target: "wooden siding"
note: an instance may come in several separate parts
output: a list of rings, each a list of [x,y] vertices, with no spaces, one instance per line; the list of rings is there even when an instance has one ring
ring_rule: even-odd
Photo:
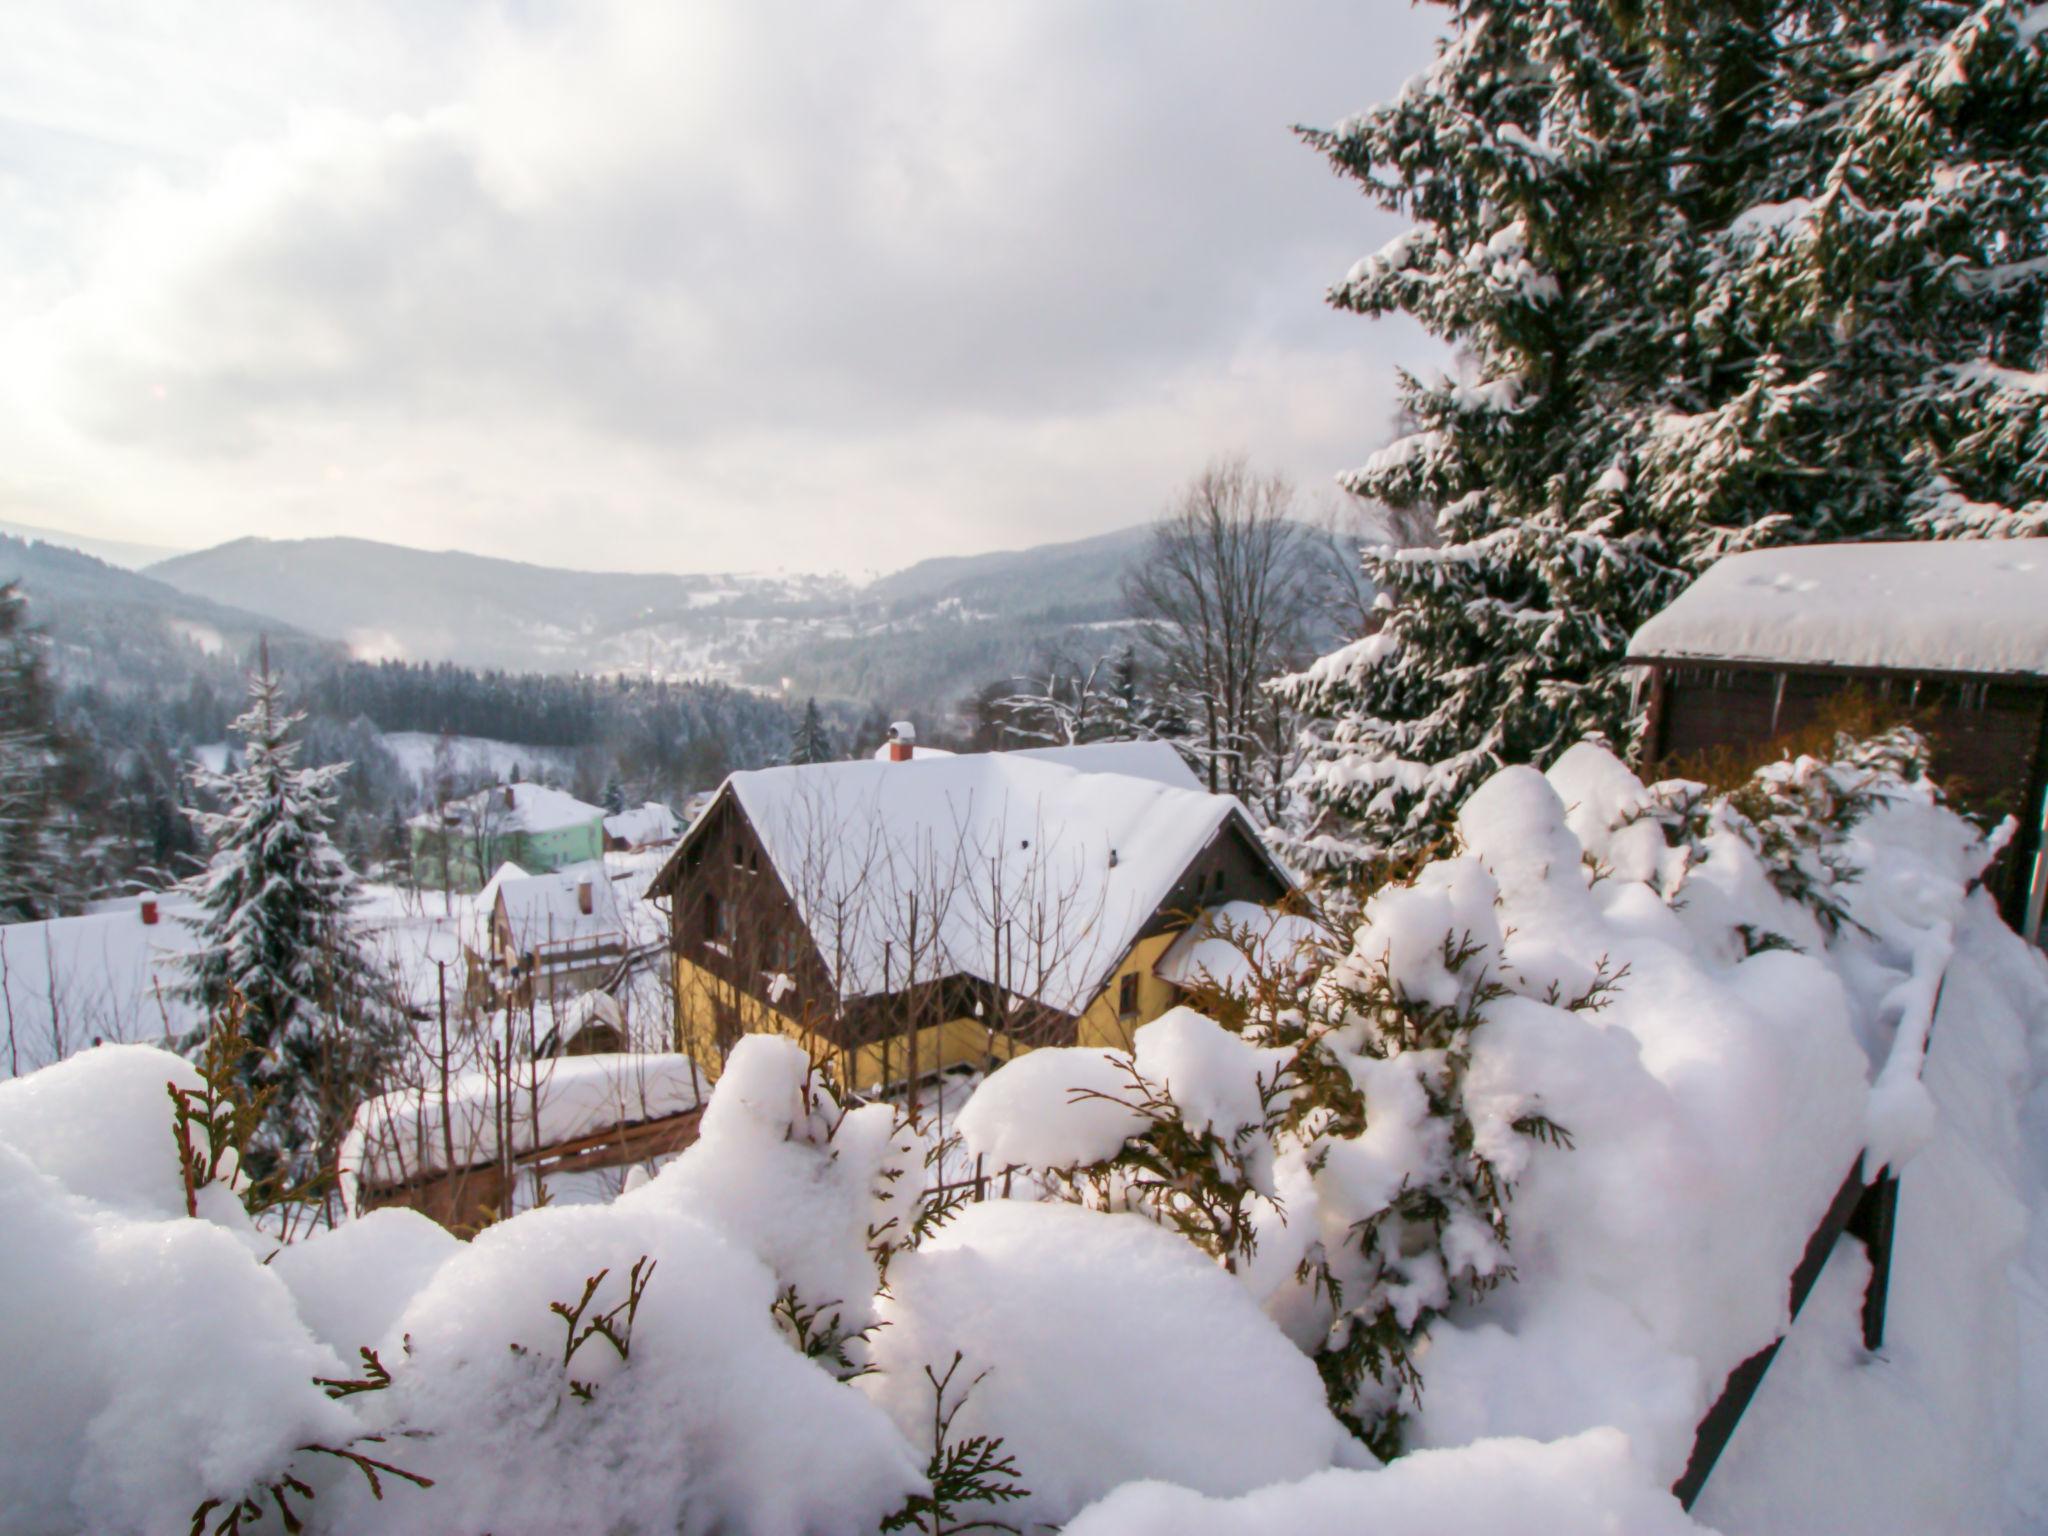
[[[1828,703],[1853,687],[1910,710],[1926,729],[1932,749],[1931,772],[1955,806],[1992,822],[2008,813],[2019,819],[2018,835],[1986,878],[2009,922],[2019,923],[2039,834],[2048,750],[2048,680],[1977,679],[1823,669],[1779,669],[1757,664],[1687,665],[1659,663],[1651,714],[1650,757],[1654,766],[1697,757],[1723,747],[1751,747],[1810,725]]]

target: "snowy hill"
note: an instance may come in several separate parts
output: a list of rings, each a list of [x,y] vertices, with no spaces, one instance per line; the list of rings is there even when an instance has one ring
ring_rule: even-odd
[[[31,620],[55,641],[54,657],[60,674],[86,675],[118,686],[177,673],[180,657],[197,653],[239,659],[253,652],[259,636],[267,635],[279,660],[335,653],[336,648],[307,636],[289,617],[264,615],[179,589],[154,578],[64,546],[0,535],[0,580],[19,581],[29,600]]]

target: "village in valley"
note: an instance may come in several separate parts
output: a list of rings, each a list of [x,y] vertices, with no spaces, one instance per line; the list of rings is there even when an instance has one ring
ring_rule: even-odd
[[[343,21],[188,15],[145,46],[110,18],[0,20],[31,66],[0,73],[0,232],[34,257],[0,294],[0,443],[0,682],[0,1536],[1036,1533],[1125,1536],[2048,1532],[2048,6],[1579,5],[1553,0],[1024,19],[886,3],[865,17],[594,7]],[[102,87],[156,57],[226,89],[203,38],[265,75],[209,115]],[[1261,160],[1247,123],[1329,111]],[[923,102],[949,143],[928,155],[901,113]],[[1060,286],[1081,265],[1114,308]]]

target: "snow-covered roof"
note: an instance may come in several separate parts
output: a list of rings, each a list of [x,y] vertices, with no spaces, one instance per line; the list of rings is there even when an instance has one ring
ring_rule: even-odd
[[[190,902],[182,897],[157,897],[158,922],[144,923],[139,901],[84,915],[0,926],[0,1006],[7,1024],[6,1057],[0,1057],[0,1074],[33,1070],[90,1046],[95,1038],[117,1042],[155,1041],[193,1026],[199,1019],[197,1008],[179,997],[183,958],[197,946],[196,934],[178,916],[194,911]]]
[[[1299,958],[1324,935],[1316,923],[1304,915],[1280,912],[1248,901],[1232,901],[1206,911],[1175,939],[1153,969],[1159,978],[1186,989],[1202,983],[1230,990],[1253,980],[1253,966],[1244,946],[1267,965],[1286,965]]]
[[[451,1080],[449,1118],[456,1169],[479,1166],[497,1159],[500,1120],[508,1122],[513,1156],[619,1127],[665,1118],[697,1108],[701,1075],[685,1054],[597,1054],[517,1063],[508,1096],[492,1070],[464,1073]],[[430,1091],[407,1089],[374,1098],[362,1104],[341,1147],[338,1162],[344,1189],[352,1193],[357,1179],[377,1187],[444,1170],[447,1164],[442,1137],[439,1084]]]
[[[675,815],[667,806],[654,802],[646,802],[642,806],[604,817],[604,829],[608,837],[634,847],[673,841],[680,833]]]
[[[1137,774],[1083,770],[1053,756],[1009,751],[892,763],[863,761],[775,768],[733,774],[724,787],[742,809],[808,926],[828,969],[838,960],[842,995],[859,998],[952,973],[982,977],[1069,1013],[1084,1006],[1205,845],[1234,817],[1256,846],[1259,840],[1238,801]],[[916,897],[927,925],[939,910],[939,936],[920,944],[913,978],[908,915]],[[1021,935],[1036,930],[1046,939],[1028,947]]]
[[[1060,764],[1085,772],[1107,772],[1148,779],[1174,789],[1200,790],[1204,787],[1180,754],[1167,742],[1155,740],[1106,742],[1016,750],[1011,755]]]
[[[2048,545],[2028,540],[1951,540],[1934,542],[1810,545],[1747,552],[1721,559],[1673,603],[1636,632],[1628,651],[1634,660],[1732,660],[1985,674],[2048,674]]]
[[[498,887],[495,904],[502,908],[516,949],[523,955],[543,946],[554,946],[606,937],[623,937],[626,925],[604,866],[597,862],[586,862],[544,874],[504,880]],[[588,886],[591,911],[583,912],[581,891]]]
[[[432,828],[448,817],[461,824],[482,824],[503,835],[545,833],[602,822],[603,809],[581,801],[566,792],[543,785],[523,782],[492,786],[444,806],[438,816],[432,810],[415,819],[415,824]]]

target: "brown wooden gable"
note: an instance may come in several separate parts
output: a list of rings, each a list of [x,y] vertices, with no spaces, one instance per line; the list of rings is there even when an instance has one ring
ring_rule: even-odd
[[[1931,773],[1953,805],[1990,823],[2009,814],[2017,820],[2017,835],[1985,878],[2009,921],[2018,927],[2041,832],[2044,792],[2048,792],[2048,677],[1650,657],[1631,659],[1653,670],[1644,755],[1651,770],[1702,758],[1722,748],[1752,748],[1810,727],[1829,705],[1852,687],[1897,706],[1924,728],[1932,752]]]

